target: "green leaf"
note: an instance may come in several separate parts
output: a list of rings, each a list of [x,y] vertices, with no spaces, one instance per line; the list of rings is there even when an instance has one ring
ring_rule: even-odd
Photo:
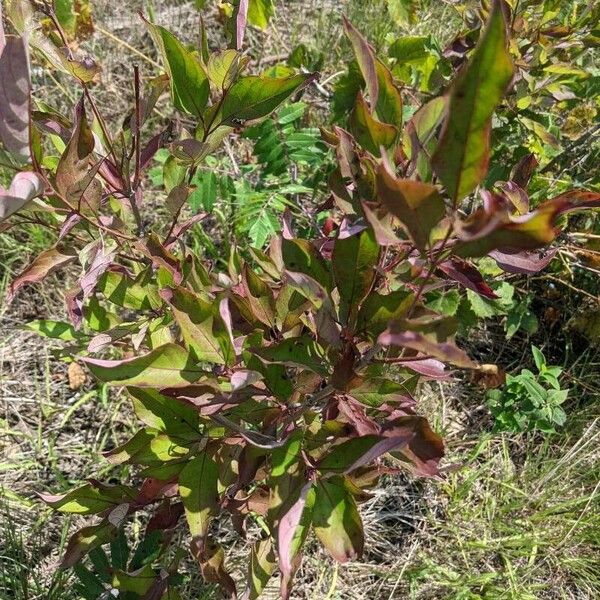
[[[386,0],[388,6],[388,10],[391,18],[395,23],[395,24],[400,26],[414,23],[417,4],[416,0]]]
[[[461,72],[451,88],[448,113],[438,146],[432,158],[433,167],[455,205],[472,191],[484,178],[488,169],[491,120],[493,112],[502,99],[511,80],[513,72],[513,63],[507,50],[506,27],[500,1],[494,1],[488,23],[465,69]]]
[[[59,339],[63,341],[73,341],[81,339],[83,335],[82,333],[77,331],[71,324],[65,322],[42,319],[32,321],[26,324],[25,327],[45,337],[55,339]]]
[[[128,391],[132,398],[133,407],[138,418],[146,425],[157,430],[174,436],[185,435],[198,435],[199,419],[197,410],[193,407],[161,394],[157,390],[129,387]]]
[[[87,358],[82,359],[89,367],[91,371],[99,380],[117,385],[129,385],[139,387],[152,387],[158,389],[168,387],[180,387],[196,381],[202,377],[205,373],[196,363],[190,353],[180,346],[175,344],[165,344],[144,355],[132,358],[119,360],[107,360]]]
[[[410,380],[404,383],[399,383],[395,381],[383,378],[368,378],[361,385],[348,391],[348,395],[365,405],[373,407],[378,407],[385,403],[405,403],[411,400],[411,395],[414,391],[414,385],[411,385]]]
[[[181,331],[184,342],[197,361],[204,361],[216,364],[232,364],[235,359],[235,353],[229,333],[219,313],[219,305],[216,301],[208,302],[196,294],[182,287],[162,289],[161,295],[170,305],[175,319]]]
[[[96,289],[102,293],[107,300],[119,306],[135,310],[149,310],[159,308],[162,304],[161,300],[158,294],[158,287],[148,281],[150,273],[146,271],[142,273],[134,280],[122,273],[114,271],[107,271],[102,276],[99,281]]]
[[[373,117],[369,108],[361,92],[359,92],[355,106],[350,116],[349,125],[350,131],[361,146],[376,156],[380,155],[382,146],[387,149],[393,146],[398,137],[398,130],[395,126],[379,121]]]
[[[379,95],[379,81],[377,75],[376,63],[373,51],[365,38],[344,16],[343,18],[344,30],[351,43],[361,73],[367,88],[371,107],[377,106]]]
[[[404,316],[413,302],[414,295],[411,291],[400,289],[387,294],[382,294],[378,292],[373,292],[366,298],[359,311],[357,322],[357,331],[366,331],[370,336],[375,337],[385,330],[391,320],[398,320]]]
[[[123,444],[105,453],[105,458],[112,464],[135,464],[152,466],[185,458],[189,451],[187,447],[181,446],[169,436],[151,428],[146,428],[137,432],[133,437]]]
[[[203,545],[209,528],[210,519],[218,513],[219,508],[218,481],[219,472],[216,462],[205,452],[201,452],[186,465],[179,476],[179,494],[183,502],[190,532],[194,542]]]
[[[147,565],[134,573],[128,573],[119,569],[115,570],[112,580],[112,587],[124,593],[129,592],[142,596],[151,588],[153,583],[157,580],[157,574],[151,566]]]
[[[147,26],[156,45],[161,53],[168,74],[170,78],[172,99],[177,109],[198,117],[202,115],[208,101],[210,89],[208,77],[198,59],[190,52],[184,46],[173,34],[163,27],[147,22]]]
[[[369,228],[359,233],[342,239],[338,238],[335,243],[332,258],[333,273],[340,297],[340,320],[344,323],[349,323],[353,326],[361,303],[372,287],[376,274],[375,268],[379,259],[380,248],[375,238],[373,231]]]
[[[467,289],[467,298],[470,304],[471,309],[476,316],[480,318],[487,318],[506,314],[513,305],[514,287],[507,282],[503,282],[498,285],[492,285],[492,289],[499,298],[493,299],[486,298],[472,290]]]
[[[407,231],[417,247],[423,252],[427,247],[432,229],[440,222],[446,212],[443,200],[435,186],[417,181],[397,178],[390,170],[389,166],[382,162],[378,169],[376,182],[377,194],[384,207],[400,221]]]
[[[458,309],[461,298],[459,291],[455,289],[451,289],[444,292],[430,294],[426,306],[429,308],[439,313],[450,316],[454,316]]]
[[[328,552],[338,561],[343,563],[359,557],[362,553],[364,545],[364,534],[362,522],[353,496],[346,488],[344,477],[336,476],[328,479],[322,479],[316,486],[316,494],[312,520],[315,533]]]
[[[287,239],[283,238],[281,241],[281,249],[283,262],[286,268],[290,271],[303,273],[311,277],[327,290],[331,290],[332,284],[332,279],[328,264],[324,259],[320,253],[310,241],[301,239]]]
[[[259,541],[254,544],[251,551],[247,577],[248,587],[248,592],[247,596],[248,600],[256,600],[261,594],[272,575],[277,565],[277,561],[270,537]]]
[[[308,336],[300,336],[302,337],[287,338],[270,346],[253,349],[253,353],[263,360],[272,363],[303,367],[307,368],[318,374],[325,376],[328,372],[325,361],[324,351],[313,339]]]
[[[237,120],[243,121],[257,119],[268,115],[290,96],[310,83],[316,77],[311,74],[303,74],[289,77],[277,78],[250,76],[239,79],[229,90],[224,99],[221,114],[221,123],[231,125]]]
[[[543,354],[539,348],[532,344],[531,348],[534,359],[535,365],[539,372],[543,371],[546,365],[546,360]]]
[[[267,27],[269,22],[275,11],[275,8],[273,0],[249,0],[247,17],[249,23],[263,29]]]
[[[235,81],[238,77],[241,70],[246,62],[237,50],[233,49],[229,49],[212,53],[209,58],[206,69],[209,79],[219,88],[225,90],[229,88]]]
[[[116,528],[109,522],[105,520],[98,524],[84,528],[78,531],[70,538],[60,567],[64,569],[74,566],[84,556],[93,549],[112,540],[116,535]]]
[[[44,502],[59,512],[85,515],[96,514],[108,509],[114,508],[123,502],[123,498],[127,495],[128,489],[123,486],[116,486],[112,487],[106,486],[95,486],[91,484],[86,484],[61,495],[39,494]]]

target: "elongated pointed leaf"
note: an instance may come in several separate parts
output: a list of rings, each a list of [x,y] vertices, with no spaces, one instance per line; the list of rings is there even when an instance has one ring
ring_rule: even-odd
[[[108,509],[114,508],[122,503],[125,496],[130,500],[132,496],[131,491],[123,486],[96,486],[89,483],[61,495],[39,494],[42,500],[51,507],[60,512],[76,514],[96,514]]]
[[[210,519],[218,513],[219,497],[217,488],[219,473],[217,465],[213,459],[206,452],[202,452],[184,467],[179,476],[179,494],[182,499],[194,547],[203,552]]]
[[[134,409],[139,419],[148,426],[174,436],[183,435],[197,434],[199,422],[198,413],[193,407],[161,394],[155,390],[129,387],[128,391],[132,398]]]
[[[274,78],[255,76],[243,77],[232,85],[224,99],[221,114],[221,120],[223,124],[230,125],[237,120],[243,121],[261,118],[269,114],[294,93],[305,87],[316,78],[314,74],[303,74],[281,78]]]
[[[8,288],[6,295],[6,302],[10,303],[19,289],[27,283],[35,283],[43,280],[47,275],[76,260],[77,256],[74,250],[65,248],[61,246],[56,247],[43,252],[15,278]]]
[[[168,387],[179,387],[187,385],[200,379],[204,373],[189,353],[179,345],[173,344],[165,344],[144,355],[132,358],[119,360],[109,360],[95,359],[86,357],[82,359],[89,367],[96,378],[117,385],[129,385],[139,387],[152,387],[158,389]]]
[[[303,336],[285,339],[270,346],[252,349],[253,353],[266,362],[283,364],[293,366],[305,367],[320,375],[325,375],[328,373],[324,360],[324,353],[322,349],[313,339],[308,336]]]
[[[6,190],[0,186],[0,222],[4,220],[28,204],[33,199],[43,194],[45,186],[43,181],[39,175],[31,172],[21,172],[16,174],[12,181],[8,190]]]
[[[29,157],[29,126],[30,122],[29,109],[30,89],[29,62],[27,48],[27,42],[24,37],[18,37],[10,35],[5,38],[5,45],[0,54],[0,139],[7,150],[23,158]]]
[[[386,331],[379,336],[379,343],[385,346],[398,346],[410,348],[418,351],[422,353],[463,368],[476,368],[476,364],[471,360],[465,352],[450,342],[436,342],[429,339],[422,334],[410,331],[406,331],[394,332],[393,329]]]
[[[184,46],[173,34],[163,27],[147,22],[148,28],[162,56],[168,74],[170,78],[172,99],[176,107],[180,110],[196,116],[202,116],[208,100],[210,89],[209,79],[198,59],[190,52]]]
[[[385,437],[377,435],[366,435],[348,440],[334,447],[320,462],[318,466],[319,470],[323,472],[348,473],[361,466],[370,464],[381,456],[391,451],[407,445],[415,437],[415,432],[408,428],[402,434],[394,437]]]
[[[379,257],[380,248],[371,229],[366,229],[359,233],[342,239],[336,239],[332,259],[334,276],[341,300],[340,307],[340,319],[342,323],[352,323],[356,317],[361,303],[372,287],[376,274],[375,270]]]
[[[247,578],[248,584],[246,595],[247,600],[256,600],[261,594],[272,575],[277,565],[276,558],[272,542],[270,538],[257,541],[252,548],[250,558]]]
[[[355,499],[346,487],[344,477],[340,476],[320,480],[316,486],[316,496],[312,519],[315,533],[328,552],[338,561],[342,563],[358,558],[362,554],[364,545],[364,534],[362,522],[357,508]]]
[[[179,326],[186,345],[198,361],[205,361],[217,364],[231,364],[235,358],[235,352],[225,325],[220,317],[217,304],[207,302],[197,295],[181,287],[163,289],[161,295],[171,306],[176,321]]]
[[[72,567],[93,549],[112,540],[116,537],[116,528],[107,519],[98,524],[84,528],[78,531],[70,538],[60,567],[64,569]]]
[[[372,114],[361,92],[359,92],[354,109],[351,114],[349,123],[350,131],[358,142],[362,146],[374,155],[379,155],[382,146],[387,149],[393,146],[399,134],[398,129],[394,126],[377,120]]]
[[[390,167],[383,162],[378,168],[376,186],[378,196],[383,206],[401,222],[418,248],[423,252],[427,247],[432,229],[438,224],[445,214],[444,202],[435,186],[417,181],[398,178],[390,171]]]
[[[112,464],[132,464],[156,466],[166,462],[178,461],[186,457],[189,451],[187,447],[179,445],[172,437],[154,429],[146,428],[139,431],[125,443],[111,450],[104,453],[104,457]]]
[[[59,161],[56,172],[56,187],[62,198],[72,207],[76,209],[90,208],[95,209],[99,202],[102,191],[101,185],[94,177],[100,166],[99,162],[94,170],[90,162],[95,144],[93,134],[87,120],[83,96],[75,108],[75,126],[70,139]]]
[[[371,107],[374,108],[377,104],[379,96],[379,84],[374,54],[369,44],[362,34],[344,17],[343,23],[345,32],[351,43],[362,75],[366,83]]]
[[[432,158],[432,164],[435,172],[441,180],[455,205],[472,191],[484,178],[488,169],[491,120],[493,112],[504,96],[513,74],[513,63],[507,50],[506,25],[499,0],[494,0],[488,23],[469,61],[452,86],[446,122],[437,148]]]

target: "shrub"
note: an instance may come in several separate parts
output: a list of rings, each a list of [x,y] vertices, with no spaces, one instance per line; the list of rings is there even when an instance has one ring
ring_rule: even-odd
[[[555,427],[564,425],[567,416],[562,406],[568,397],[569,390],[561,388],[559,378],[562,373],[562,368],[557,366],[548,366],[542,352],[537,347],[531,346],[538,374],[534,374],[530,369],[522,369],[518,375],[507,375],[505,388],[501,390],[489,390],[487,401],[495,420],[496,430],[511,430],[517,432],[536,429],[546,433],[555,432]]]
[[[134,465],[136,480],[109,485],[96,480],[60,495],[41,494],[44,501],[59,512],[98,516],[95,522],[72,535],[61,566],[75,567],[90,598],[111,586],[134,598],[174,597],[181,552],[174,531],[180,519],[187,519],[193,553],[207,582],[218,583],[231,598],[237,595],[236,584],[226,566],[225,549],[215,542],[210,524],[228,517],[238,534],[252,539],[244,597],[257,598],[277,568],[283,597],[287,599],[311,529],[332,557],[342,562],[359,557],[365,540],[358,506],[382,474],[407,469],[420,476],[437,476],[443,441],[416,412],[414,394],[420,380],[448,378],[449,368],[479,368],[453,340],[460,323],[459,312],[449,310],[461,289],[494,301],[497,295],[477,268],[477,258],[488,256],[507,272],[537,272],[554,254],[544,251],[558,236],[570,211],[600,205],[600,194],[575,189],[530,207],[526,193],[531,160],[516,165],[513,181],[473,195],[488,173],[492,116],[512,84],[513,62],[507,48],[506,4],[494,2],[475,48],[446,93],[427,102],[404,124],[403,96],[389,69],[350,22],[344,23],[365,89],[358,92],[346,129],[335,126],[320,133],[337,160],[327,182],[332,196],[317,212],[329,214],[325,221],[310,220],[311,236],[298,237],[291,214],[284,212],[282,234],[272,236],[267,249],[232,244],[224,270],[212,267],[186,245],[186,233],[208,216],[201,212],[181,221],[200,165],[233,132],[254,124],[253,135],[269,135],[256,123],[316,81],[317,74],[247,75],[248,62],[241,50],[247,4],[240,2],[233,14],[233,47],[210,53],[205,42],[194,52],[158,24],[145,23],[160,51],[167,74],[148,81],[144,94],[138,68],[133,69],[134,106],[115,135],[99,113],[92,94],[98,66],[68,50],[67,34],[51,5],[43,5],[54,32],[44,39],[28,15],[11,14],[19,35],[7,35],[0,62],[4,152],[17,173],[0,198],[1,213],[9,228],[32,221],[56,231],[57,243],[34,259],[11,283],[8,296],[70,264],[82,267],[75,287],[64,294],[70,322],[42,320],[29,325],[43,335],[69,342],[64,352],[86,365],[99,381],[126,388],[143,427],[128,441],[104,455],[112,465]],[[77,78],[83,92],[71,120],[37,100],[31,110],[26,34],[35,49]],[[158,150],[168,148],[163,174],[169,177],[168,224],[152,218],[144,204],[144,179]],[[156,102],[167,89],[184,125],[178,131],[172,122],[147,140],[143,132]],[[129,559],[125,533],[135,515],[148,519],[141,542]],[[88,553],[94,573],[81,562]],[[102,547],[110,543],[112,565]]]

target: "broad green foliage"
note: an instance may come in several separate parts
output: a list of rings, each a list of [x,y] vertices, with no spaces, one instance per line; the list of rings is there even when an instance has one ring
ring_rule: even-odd
[[[72,534],[61,566],[75,568],[84,598],[102,598],[116,588],[126,600],[179,598],[180,564],[188,546],[207,584],[217,584],[228,597],[258,598],[278,570],[282,599],[290,598],[305,543],[313,533],[331,557],[341,562],[360,558],[365,541],[359,507],[381,475],[405,469],[417,476],[438,476],[444,443],[414,406],[419,382],[447,378],[451,369],[483,370],[455,341],[456,335],[484,318],[505,314],[507,334],[533,328],[526,304],[508,283],[491,281],[499,273],[536,273],[548,265],[557,250],[548,248],[568,224],[568,213],[600,206],[600,193],[580,189],[547,196],[532,205],[527,189],[537,164],[533,156],[520,157],[509,177],[473,194],[489,178],[490,138],[495,109],[516,99],[508,87],[513,49],[505,2],[492,2],[484,29],[470,33],[473,51],[463,53],[457,73],[444,60],[430,64],[436,44],[427,37],[394,42],[390,61],[377,57],[367,39],[348,20],[343,22],[355,60],[343,92],[350,95],[347,123],[315,130],[305,116],[317,75],[283,67],[255,75],[241,52],[247,22],[263,27],[272,13],[272,2],[239,0],[230,5],[231,48],[209,52],[204,34],[201,49],[189,48],[158,24],[147,23],[159,49],[166,73],[145,82],[133,71],[134,102],[130,116],[108,125],[93,103],[92,72],[61,51],[82,94],[71,115],[60,115],[30,91],[25,34],[6,38],[0,63],[22,75],[18,82],[4,76],[2,89],[14,120],[0,130],[3,151],[17,171],[9,190],[0,192],[0,217],[8,229],[30,218],[56,233],[57,243],[33,259],[8,287],[8,299],[67,266],[77,279],[65,293],[66,321],[34,321],[29,328],[66,344],[63,354],[87,367],[98,381],[125,390],[142,425],[132,438],[105,453],[106,462],[132,473],[134,484],[106,485],[94,479],[61,495],[41,495],[57,511],[95,516],[94,523]],[[501,413],[525,391],[537,394],[532,423],[545,429],[561,419],[558,374],[535,354],[541,376],[518,375],[500,395]],[[213,536],[215,521],[230,521],[236,532],[258,532],[249,553],[246,578],[234,580],[226,546],[219,546]],[[419,104],[417,96],[402,93],[403,77],[416,73],[415,87],[432,93],[435,77],[447,77],[447,92]],[[175,120],[156,132],[150,115],[160,97],[170,93]],[[144,202],[146,180],[164,187],[163,206]],[[49,6],[46,16],[62,41],[69,15],[59,17]],[[127,538],[133,517],[146,521],[134,549]],[[412,14],[411,2],[388,3],[402,22]],[[29,51],[46,56],[50,45],[34,37]],[[179,523],[188,521],[189,539],[174,534]],[[248,140],[252,140],[255,164],[247,165]],[[228,174],[222,173],[218,161],[228,161]],[[245,128],[243,144],[231,144]],[[317,191],[326,199],[315,208]]]
[[[504,389],[490,390],[487,395],[487,402],[495,421],[495,427],[499,430],[523,431],[536,429],[546,433],[553,433],[556,427],[564,426],[567,416],[562,406],[568,396],[570,390],[562,388],[559,379],[562,373],[563,369],[557,366],[548,366],[542,353],[537,347],[532,346],[533,357],[538,373],[534,374],[530,369],[522,369],[518,375],[508,375]]]

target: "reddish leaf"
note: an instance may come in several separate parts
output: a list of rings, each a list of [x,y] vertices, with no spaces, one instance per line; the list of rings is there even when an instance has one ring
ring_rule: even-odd
[[[498,298],[497,296],[489,285],[486,283],[481,274],[474,266],[463,260],[456,258],[451,259],[443,262],[438,265],[438,269],[456,281],[460,283],[465,287],[472,290],[485,297],[492,299]]]
[[[58,246],[49,250],[43,252],[15,278],[8,288],[6,295],[6,302],[10,303],[19,289],[24,285],[28,283],[35,283],[43,280],[47,275],[76,260],[77,256],[76,251]]]
[[[362,34],[343,16],[344,30],[352,45],[356,58],[369,93],[369,100],[372,108],[377,106],[379,95],[379,85],[374,54],[369,44]]]
[[[471,360],[465,352],[449,342],[436,342],[429,339],[422,334],[410,331],[395,332],[389,329],[379,336],[378,343],[384,346],[398,346],[410,348],[416,350],[425,354],[464,368],[476,368],[476,364]]]
[[[557,253],[557,249],[551,249],[545,252],[525,251],[512,252],[495,250],[489,253],[489,256],[495,260],[499,267],[508,272],[513,273],[524,273],[529,274],[536,273],[544,269],[551,261]]]
[[[26,38],[9,35],[5,40],[5,47],[1,50],[0,61],[0,139],[7,150],[21,157],[29,157],[30,116],[29,112],[30,88],[29,63]]]
[[[41,177],[35,173],[29,172],[19,172],[14,177],[8,190],[0,186],[0,222],[4,220],[28,204],[33,199],[41,195],[44,191],[45,185]]]
[[[95,174],[99,171],[102,162],[97,163],[93,170],[90,164],[94,147],[94,137],[87,121],[83,96],[75,108],[75,128],[57,167],[56,174],[56,186],[57,190],[64,200],[72,207],[78,209],[88,207],[94,210],[99,203],[102,190],[100,182],[94,179]]]

